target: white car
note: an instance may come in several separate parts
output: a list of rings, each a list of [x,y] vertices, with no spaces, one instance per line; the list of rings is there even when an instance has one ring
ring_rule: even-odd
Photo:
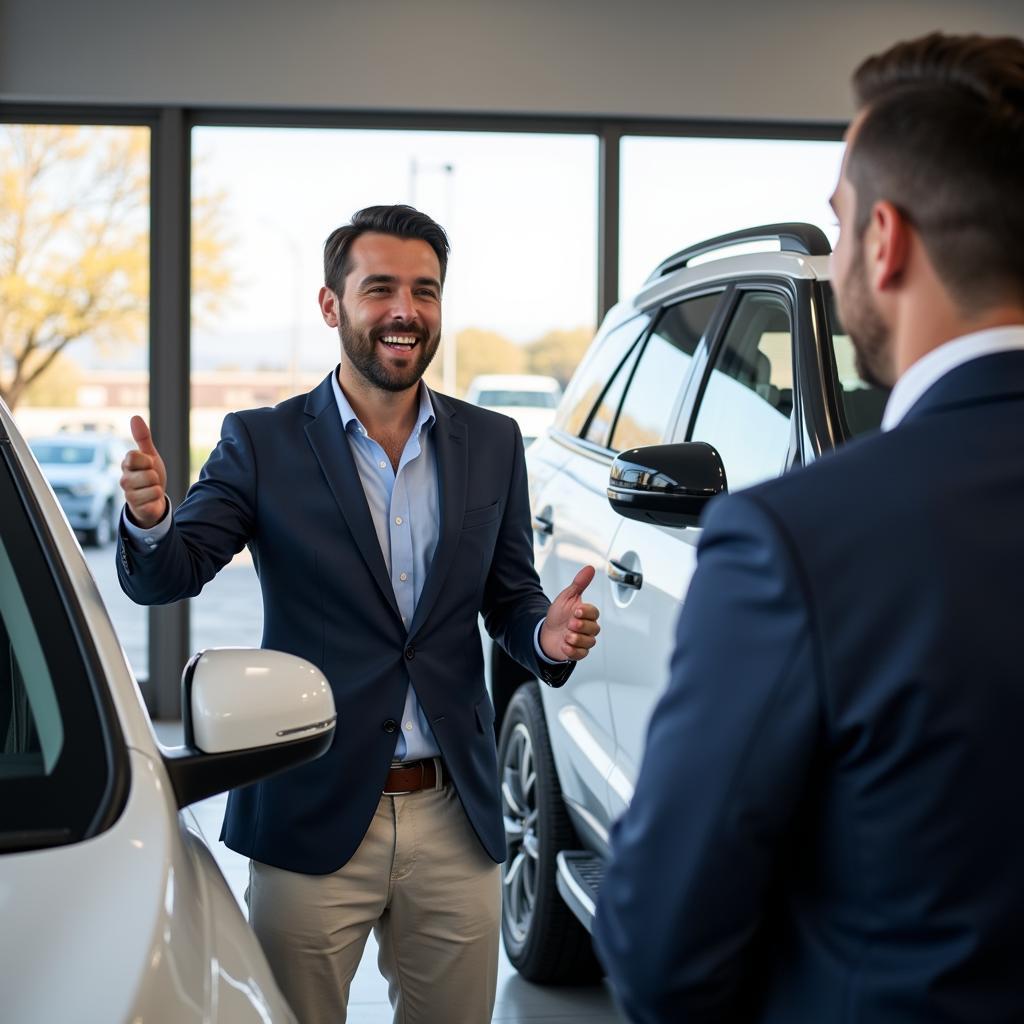
[[[505,414],[517,421],[526,447],[544,434],[553,421],[562,392],[559,382],[551,376],[494,374],[477,376],[471,382],[466,393],[466,401]]]
[[[105,546],[113,540],[122,503],[119,486],[120,462],[132,444],[110,434],[97,431],[69,431],[48,437],[32,438],[29,443],[35,457],[52,487],[72,527],[92,546]]]
[[[186,805],[322,755],[333,740],[335,709],[328,683],[316,667],[281,652],[238,649],[205,651],[191,659],[183,675],[184,747],[165,749],[157,742],[137,686],[77,542],[32,453],[0,401],[0,942],[0,1019],[21,1024],[145,1022],[293,1022],[293,1014]]]
[[[830,282],[829,242],[814,225],[782,224],[751,228],[689,247],[663,261],[637,294],[624,298],[608,315],[568,387],[551,429],[527,453],[536,567],[546,594],[560,593],[584,563],[598,568],[586,596],[601,609],[602,634],[596,648],[561,688],[541,686],[494,644],[487,647],[488,679],[500,730],[499,763],[509,856],[504,868],[503,939],[511,963],[530,981],[565,984],[599,976],[588,935],[607,856],[611,826],[629,803],[642,761],[648,721],[668,681],[676,623],[694,570],[702,510],[715,495],[748,487],[826,454],[853,437],[879,425],[887,394],[858,380],[852,343],[839,321]],[[735,245],[771,245],[775,251],[736,254]]]

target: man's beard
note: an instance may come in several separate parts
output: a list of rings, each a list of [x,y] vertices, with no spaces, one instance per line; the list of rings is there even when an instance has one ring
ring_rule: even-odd
[[[873,302],[868,286],[861,244],[858,240],[856,251],[852,255],[848,272],[842,282],[833,281],[839,315],[854,347],[856,369],[861,379],[869,386],[884,389],[892,387],[890,331]]]
[[[423,375],[436,353],[440,338],[440,329],[431,337],[423,327],[411,327],[400,322],[376,327],[367,332],[355,329],[342,306],[339,317],[339,334],[345,355],[360,374],[371,384],[379,389],[394,392],[406,390],[416,384]],[[392,333],[414,334],[418,342],[410,354],[410,364],[404,368],[387,367],[381,359],[377,347],[378,340]]]

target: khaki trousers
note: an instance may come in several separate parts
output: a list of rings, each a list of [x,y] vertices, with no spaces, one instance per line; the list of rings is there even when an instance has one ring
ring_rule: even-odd
[[[378,967],[388,982],[395,1024],[487,1024],[495,1001],[500,915],[500,869],[481,848],[452,785],[441,788],[381,799],[368,832],[351,860],[335,873],[321,876],[290,872],[254,861],[250,862],[250,884],[246,894],[252,924],[281,989],[302,1024],[344,1024],[350,986],[372,927],[379,945]]]

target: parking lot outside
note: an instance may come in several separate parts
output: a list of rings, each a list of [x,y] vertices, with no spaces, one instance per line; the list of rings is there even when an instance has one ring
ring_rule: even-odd
[[[262,612],[258,581],[247,552],[241,553],[208,584],[202,595],[193,602],[191,648],[196,651],[213,646],[259,646],[262,627]],[[607,985],[578,988],[549,988],[532,985],[517,974],[502,950],[499,961],[497,998],[492,1021],[506,1023],[536,1021],[553,1024],[586,1021],[590,1024],[615,1024],[626,1019],[617,1012]],[[86,558],[129,660],[137,675],[146,671],[145,610],[136,606],[121,592],[116,576],[113,545],[85,549]],[[349,1017],[354,1024],[383,1024],[392,1020],[386,983],[377,970],[377,945],[371,935],[352,985]],[[248,861],[217,841],[227,797],[223,794],[195,804],[192,810],[239,904],[245,909],[244,893],[248,880]],[[181,743],[181,722],[158,722],[155,728],[162,743],[171,747]]]

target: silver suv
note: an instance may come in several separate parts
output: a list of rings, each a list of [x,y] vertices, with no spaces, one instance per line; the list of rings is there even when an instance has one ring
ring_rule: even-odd
[[[509,958],[523,976],[536,982],[579,982],[599,975],[588,932],[608,850],[609,827],[630,802],[643,753],[648,720],[667,681],[674,626],[694,569],[701,511],[715,494],[756,484],[820,456],[879,423],[887,394],[864,386],[856,376],[853,348],[838,319],[829,282],[830,245],[818,227],[782,223],[730,234],[686,249],[658,265],[638,294],[612,308],[565,393],[552,428],[527,451],[537,568],[547,594],[559,593],[583,563],[599,567],[587,597],[601,608],[602,640],[561,689],[538,685],[494,645],[487,656],[491,690],[500,724],[499,761],[509,855],[504,870],[503,939]],[[730,255],[754,242],[777,246],[777,251]]]

